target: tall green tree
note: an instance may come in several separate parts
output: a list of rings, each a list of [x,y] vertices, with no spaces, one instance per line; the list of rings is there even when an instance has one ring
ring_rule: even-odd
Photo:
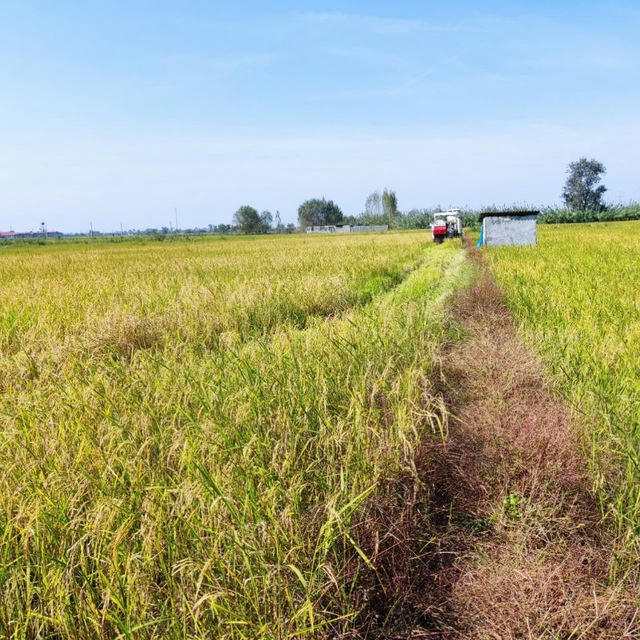
[[[242,233],[248,234],[263,233],[263,223],[257,210],[249,205],[243,205],[234,213],[234,222]]]
[[[607,189],[604,185],[599,185],[606,170],[603,164],[594,159],[589,160],[583,157],[576,161],[569,164],[567,171],[567,179],[562,194],[566,206],[571,209],[581,211],[596,211],[604,209],[602,198]]]
[[[320,226],[325,225],[338,224],[342,222],[344,218],[343,212],[333,201],[324,199],[311,199],[304,202],[298,207],[298,218],[301,229],[307,226]]]
[[[382,195],[382,202],[383,214],[390,220],[395,217],[398,213],[397,202],[397,197],[395,192],[390,190],[385,189]]]
[[[365,214],[368,216],[376,216],[382,214],[382,201],[381,194],[377,191],[370,193],[366,199],[365,204]]]
[[[271,212],[266,210],[260,214],[261,230],[262,233],[267,233],[271,229],[273,221],[273,216]]]

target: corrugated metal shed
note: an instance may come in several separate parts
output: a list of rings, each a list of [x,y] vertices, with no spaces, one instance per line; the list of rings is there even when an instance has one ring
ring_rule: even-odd
[[[539,210],[507,210],[503,211],[484,211],[479,214],[479,220],[482,221],[486,217],[498,217],[500,216],[515,217],[538,216],[540,212]]]

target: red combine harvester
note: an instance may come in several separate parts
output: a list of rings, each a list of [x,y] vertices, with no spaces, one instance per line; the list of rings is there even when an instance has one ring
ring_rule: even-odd
[[[435,214],[432,228],[433,240],[437,243],[442,243],[445,238],[462,237],[462,226],[459,209],[452,209],[445,212]]]
[[[442,218],[435,218],[432,227],[433,240],[437,243],[442,243],[446,236],[447,229],[446,224],[446,220]]]

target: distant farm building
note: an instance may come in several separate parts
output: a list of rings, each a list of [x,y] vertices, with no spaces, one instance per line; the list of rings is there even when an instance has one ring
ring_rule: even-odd
[[[363,232],[383,232],[388,231],[388,225],[353,225],[345,224],[343,225],[338,224],[334,225],[310,226],[305,227],[305,233],[340,233]]]
[[[535,246],[537,241],[536,228],[536,222],[539,211],[497,211],[495,212],[485,212],[480,215],[482,225],[478,245],[490,247],[501,246]]]
[[[4,231],[0,231],[0,240],[5,239],[27,239],[50,238],[58,238],[63,237],[63,233],[56,231],[32,231],[24,232]]]

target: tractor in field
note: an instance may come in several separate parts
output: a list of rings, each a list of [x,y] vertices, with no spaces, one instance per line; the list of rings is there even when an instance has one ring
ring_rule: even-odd
[[[451,209],[447,211],[434,214],[434,219],[432,225],[432,233],[434,242],[441,243],[447,238],[462,237],[462,224],[459,209]]]

